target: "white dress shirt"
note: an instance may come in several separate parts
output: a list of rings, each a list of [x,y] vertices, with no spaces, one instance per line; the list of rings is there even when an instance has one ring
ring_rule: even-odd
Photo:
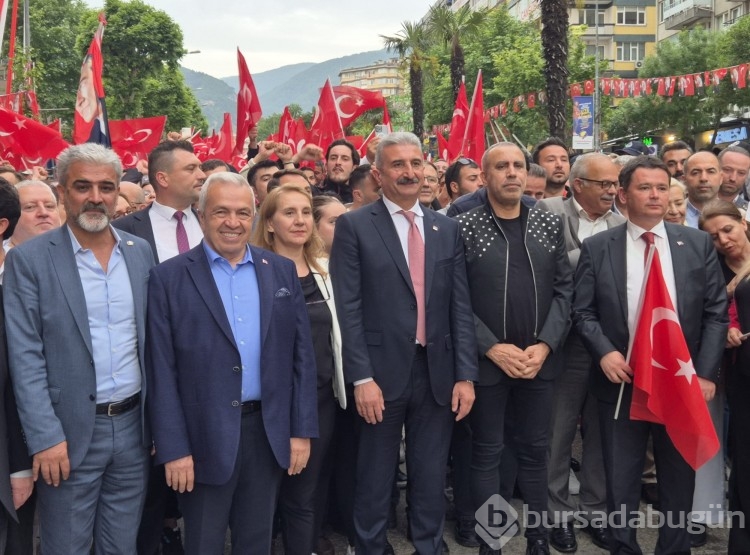
[[[573,196],[570,201],[577,214],[579,217],[579,225],[577,235],[580,242],[600,232],[608,229],[607,220],[612,214],[611,210],[607,211],[604,215],[592,220],[588,214],[576,200]]]
[[[404,209],[391,201],[385,196],[383,196],[383,201],[390,214],[397,232],[402,249],[408,265],[409,261],[408,242],[408,236],[410,224],[405,215],[398,213]],[[418,200],[409,211],[416,213],[415,222],[424,242],[424,213]]]
[[[175,209],[154,201],[149,211],[149,215],[157,249],[158,260],[162,262],[179,254],[176,237],[177,221],[174,217]],[[189,208],[182,211],[185,215],[182,220],[186,231],[190,248],[197,246],[203,238],[203,233],[197,218],[193,210]]]

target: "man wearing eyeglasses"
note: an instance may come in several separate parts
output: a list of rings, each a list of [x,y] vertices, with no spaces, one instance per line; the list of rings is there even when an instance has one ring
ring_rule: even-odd
[[[550,535],[550,543],[558,552],[569,553],[578,549],[572,520],[573,513],[580,510],[584,514],[606,510],[606,486],[595,398],[587,393],[591,359],[576,331],[571,329],[564,346],[566,369],[555,381],[552,402],[548,472],[549,510],[552,515],[569,515],[569,521],[557,520]],[[565,239],[565,246],[572,270],[577,266],[582,242],[596,233],[624,223],[626,219],[611,210],[618,185],[619,169],[609,156],[597,153],[589,153],[578,157],[571,168],[569,181],[573,195],[568,200],[558,196],[538,201],[536,207],[563,216]],[[579,415],[586,433],[583,437],[583,455],[580,478],[582,485],[578,502],[571,494],[569,487],[569,463]],[[607,549],[607,528],[589,526],[585,528],[597,546]]]

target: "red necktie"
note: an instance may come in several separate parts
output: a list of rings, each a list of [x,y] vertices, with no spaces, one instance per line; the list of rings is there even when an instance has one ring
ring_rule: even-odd
[[[424,242],[415,221],[416,214],[410,211],[400,211],[409,222],[410,226],[408,236],[408,249],[409,269],[412,282],[417,303],[417,320],[416,339],[422,346],[426,345],[425,304],[424,283],[425,269],[424,267],[425,263]]]
[[[646,248],[644,252],[644,266],[647,264],[648,260],[649,253],[654,244],[655,233],[648,231],[642,234],[641,237],[646,243]]]
[[[181,254],[188,251],[190,249],[187,234],[185,227],[183,223],[183,219],[185,215],[183,211],[176,211],[173,218],[177,219],[176,236],[178,251]]]

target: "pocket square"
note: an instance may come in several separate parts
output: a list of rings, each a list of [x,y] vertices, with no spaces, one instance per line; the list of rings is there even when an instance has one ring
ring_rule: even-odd
[[[291,293],[287,288],[283,287],[277,291],[275,294],[276,299],[277,298],[291,296]]]

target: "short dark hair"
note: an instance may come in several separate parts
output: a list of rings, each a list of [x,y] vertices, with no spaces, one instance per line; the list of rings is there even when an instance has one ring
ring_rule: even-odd
[[[168,170],[171,166],[172,162],[172,155],[175,150],[183,150],[192,154],[194,151],[193,144],[186,140],[179,140],[175,141],[167,140],[160,143],[149,153],[148,160],[148,171],[149,181],[155,188],[159,187],[156,177],[156,173]]]
[[[259,170],[261,169],[274,167],[278,169],[278,165],[274,160],[267,159],[253,165],[247,172],[247,179],[249,183],[252,187],[255,187],[255,179]]]
[[[0,177],[0,219],[4,218],[8,220],[8,227],[0,236],[3,240],[12,236],[21,213],[20,202],[18,193],[15,187],[6,180]]]
[[[328,147],[326,153],[325,159],[328,160],[331,151],[333,147],[340,146],[344,146],[348,147],[351,151],[352,155],[352,160],[355,166],[359,165],[360,161],[360,157],[358,152],[354,145],[345,139],[339,139],[332,142]]]
[[[662,159],[666,153],[675,150],[688,150],[692,155],[694,152],[693,148],[686,142],[682,140],[678,140],[668,143],[664,144],[659,151],[659,158]]]
[[[306,177],[302,171],[295,168],[295,169],[284,170],[280,170],[274,173],[269,181],[267,185],[267,193],[271,192],[272,190],[281,186],[281,178],[288,175],[297,175],[305,179],[306,184],[309,188],[309,183]]]
[[[568,153],[568,147],[564,141],[557,137],[549,137],[542,141],[535,146],[532,152],[532,162],[538,164],[541,151],[546,148],[550,146],[558,146],[563,148]]]
[[[371,164],[362,164],[354,169],[351,174],[349,179],[349,183],[351,190],[360,190],[362,185],[367,177],[370,173],[371,169]]]
[[[633,175],[636,170],[641,168],[648,169],[658,169],[663,170],[666,174],[669,182],[671,175],[667,166],[659,157],[651,155],[642,155],[635,157],[624,165],[619,174],[619,183],[623,190],[627,190],[630,184]]]
[[[477,169],[480,167],[473,159],[461,157],[447,168],[444,175],[446,185],[449,196],[453,199],[453,192],[450,185],[453,182],[459,183],[461,169],[464,167],[469,167],[473,169]]]
[[[210,159],[201,163],[201,169],[203,172],[207,171],[211,171],[215,169],[221,167],[225,167],[228,171],[230,168],[229,164],[220,159]]]

